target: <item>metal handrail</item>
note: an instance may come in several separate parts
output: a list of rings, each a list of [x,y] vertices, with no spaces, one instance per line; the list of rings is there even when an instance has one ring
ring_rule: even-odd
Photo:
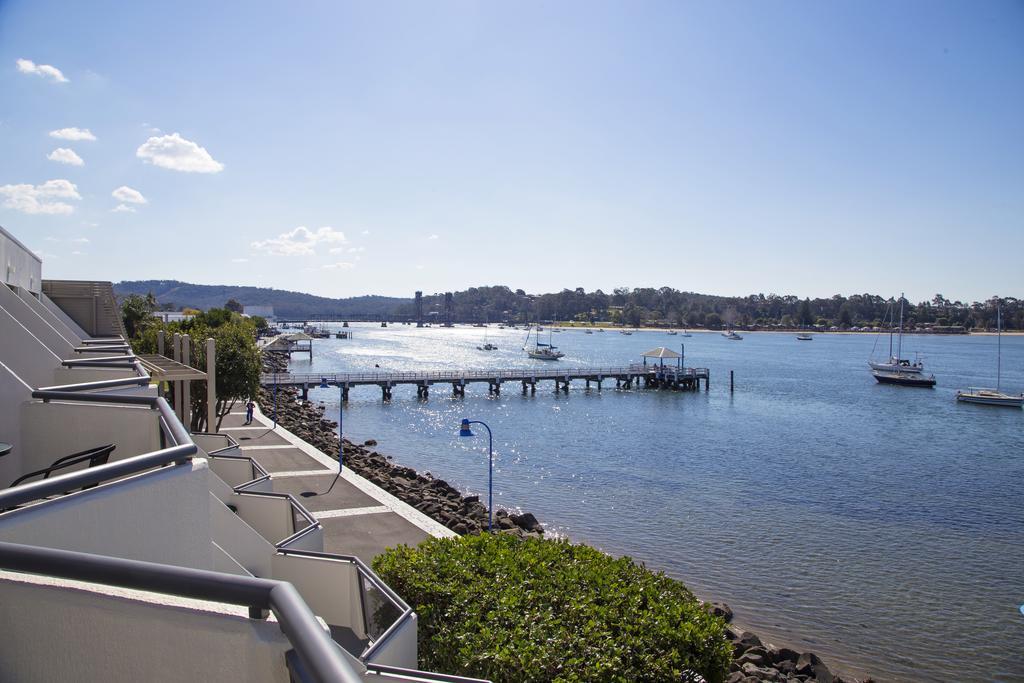
[[[258,610],[269,609],[276,615],[282,632],[292,645],[314,680],[323,682],[360,683],[362,679],[321,625],[292,584],[288,582],[244,576],[64,550],[0,542],[0,567],[5,569],[204,600],[245,606]]]
[[[75,400],[84,394],[78,392],[84,392],[131,386],[148,386],[150,382],[149,376],[141,377],[133,377],[105,380],[99,380],[90,382],[42,387],[33,392],[33,396],[37,398],[44,398],[34,394],[42,392],[68,394],[68,400]]]
[[[404,622],[411,618],[414,613],[413,609],[405,601],[377,576],[375,572],[359,558],[355,556],[334,554],[304,550],[296,550],[281,547],[277,550],[284,555],[293,555],[335,561],[347,562],[353,564],[359,573],[391,601],[401,614],[386,630],[361,653],[360,660],[366,661],[385,645]]]
[[[110,463],[33,482],[20,485],[14,488],[0,490],[0,511],[6,510],[54,495],[61,495],[68,491],[99,484],[109,480],[123,477],[170,464],[182,464],[191,458],[198,450],[194,444],[183,444],[148,453],[130,457]]]

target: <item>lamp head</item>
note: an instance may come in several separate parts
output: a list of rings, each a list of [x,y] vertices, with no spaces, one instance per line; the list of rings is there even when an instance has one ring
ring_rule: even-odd
[[[324,389],[328,388],[329,386],[325,377],[322,377],[321,382],[319,386],[319,388]]]
[[[470,437],[474,436],[474,435],[470,428],[470,421],[467,419],[463,419],[461,423],[461,427],[459,433],[459,437]]]

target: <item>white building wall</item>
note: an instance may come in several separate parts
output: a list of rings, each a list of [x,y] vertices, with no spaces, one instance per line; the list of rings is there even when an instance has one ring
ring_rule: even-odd
[[[41,290],[41,271],[42,263],[41,259],[2,227],[0,227],[0,276],[5,284],[21,287],[26,289],[34,294],[39,294]]]
[[[19,288],[16,293],[25,303],[61,335],[65,339],[73,346],[81,345],[82,337],[69,327],[65,321],[60,318],[37,297],[23,289]]]
[[[210,474],[205,459],[195,459],[183,465],[161,468],[126,479],[9,512],[0,515],[0,540],[203,569],[213,569],[208,478]]]
[[[292,648],[275,621],[247,619],[247,608],[94,585],[0,572],[0,680],[26,683],[68,681],[79,683],[108,683],[112,681],[144,681],[148,683],[215,681],[229,683],[288,683],[285,653]]]
[[[26,383],[34,387],[47,386],[52,382],[54,368],[59,367],[62,359],[50,350],[9,312],[0,305],[0,360]]]

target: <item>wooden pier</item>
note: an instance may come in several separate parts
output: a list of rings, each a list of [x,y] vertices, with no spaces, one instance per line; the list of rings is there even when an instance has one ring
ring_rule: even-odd
[[[476,370],[462,371],[367,372],[321,374],[263,373],[260,382],[265,386],[288,386],[301,388],[303,400],[308,400],[308,391],[311,386],[316,388],[324,384],[341,387],[343,400],[348,400],[350,390],[355,387],[375,385],[381,389],[383,401],[390,400],[393,387],[403,385],[416,386],[418,397],[426,399],[433,385],[450,384],[454,396],[465,396],[466,386],[474,383],[487,384],[489,394],[500,394],[503,383],[519,383],[523,394],[535,394],[538,382],[553,382],[555,392],[568,392],[572,381],[583,381],[587,390],[593,383],[600,392],[604,383],[614,381],[616,388],[651,388],[681,390],[698,390],[703,380],[705,390],[709,389],[710,377],[708,368],[688,368],[635,364],[621,367],[593,368]]]

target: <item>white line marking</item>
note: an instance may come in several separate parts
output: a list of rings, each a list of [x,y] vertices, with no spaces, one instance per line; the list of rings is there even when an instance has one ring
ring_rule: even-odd
[[[336,470],[322,470],[286,471],[288,472],[275,472],[271,473],[272,479],[305,476],[326,475],[334,476],[338,473]]]
[[[261,425],[256,425],[254,426],[226,427],[221,427],[218,431],[242,431],[255,430],[268,431],[268,427]]]
[[[258,445],[240,446],[241,451],[268,450],[276,449],[289,450],[303,450],[298,447],[287,443],[286,444],[272,445]]]
[[[367,507],[322,511],[312,513],[318,520],[342,517],[387,513],[393,512],[390,507],[382,506]]]

